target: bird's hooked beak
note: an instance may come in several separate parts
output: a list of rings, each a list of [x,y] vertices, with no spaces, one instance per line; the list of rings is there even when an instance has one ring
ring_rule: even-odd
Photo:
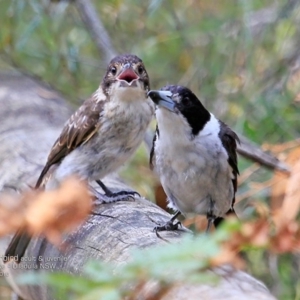
[[[121,81],[121,86],[133,86],[132,84],[138,80],[139,78],[139,77],[135,72],[132,67],[130,63],[126,63],[122,68],[120,75],[117,78],[117,80]],[[136,84],[135,85],[136,87]]]
[[[171,99],[172,93],[169,91],[162,91],[156,90],[152,90],[148,92],[148,95],[153,101],[156,105],[163,107],[167,109],[172,112],[176,112],[175,109],[175,102]]]

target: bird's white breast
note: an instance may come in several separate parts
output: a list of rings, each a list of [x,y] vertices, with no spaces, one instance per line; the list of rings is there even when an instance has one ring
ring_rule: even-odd
[[[206,214],[209,208],[210,198],[214,203],[214,213],[218,216],[222,216],[229,210],[233,196],[232,177],[232,170],[227,161],[228,156],[218,136],[220,129],[219,121],[211,113],[211,119],[196,137],[191,136],[191,129],[185,119],[180,115],[175,114],[159,108],[156,113],[159,129],[159,137],[156,142],[155,151],[156,170],[160,177],[163,186],[170,202],[170,206],[183,212],[194,212],[202,214]],[[180,123],[177,118],[181,118]]]

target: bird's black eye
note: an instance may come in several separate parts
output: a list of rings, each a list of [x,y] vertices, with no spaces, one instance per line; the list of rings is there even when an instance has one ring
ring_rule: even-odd
[[[182,102],[183,106],[184,104],[185,106],[190,104],[190,101],[189,97],[184,97],[181,102]]]
[[[113,76],[116,75],[117,72],[117,68],[113,66],[114,67],[111,67],[110,71]]]
[[[143,74],[144,70],[143,66],[139,65],[138,68],[138,72],[141,76]]]

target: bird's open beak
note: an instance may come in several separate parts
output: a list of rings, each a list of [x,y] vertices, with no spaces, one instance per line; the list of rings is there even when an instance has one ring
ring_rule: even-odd
[[[120,81],[124,81],[125,84],[130,86],[132,83],[138,79],[139,79],[139,77],[134,71],[130,64],[131,63],[128,63],[124,65],[120,74],[117,78]]]
[[[171,112],[175,112],[175,102],[171,99],[172,93],[169,91],[164,91],[152,90],[148,92],[148,95],[153,101],[156,105],[163,107],[171,111]]]

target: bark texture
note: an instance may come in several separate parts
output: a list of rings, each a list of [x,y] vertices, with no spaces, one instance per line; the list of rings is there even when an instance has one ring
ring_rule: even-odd
[[[54,272],[58,270],[76,274],[80,274],[83,266],[87,260],[93,259],[111,262],[112,266],[126,262],[130,256],[130,250],[135,247],[143,248],[166,243],[163,239],[158,239],[153,231],[153,227],[168,220],[170,215],[151,202],[141,198],[134,201],[121,202],[97,206],[86,222],[74,232],[65,237],[68,247],[63,251],[49,243],[42,237],[31,242],[27,251],[28,262],[22,262],[17,268],[11,263],[5,264],[4,271],[8,275],[7,279],[14,291],[24,299],[32,299],[36,300],[53,299],[52,290],[45,286],[20,286],[15,279],[17,275],[26,273],[31,268],[38,269],[50,259],[54,266],[50,271]],[[13,192],[19,192],[34,184],[46,160],[49,150],[72,111],[60,95],[47,86],[31,78],[18,74],[0,74],[0,191],[9,190]],[[188,285],[177,286],[168,292],[163,299],[275,299],[263,284],[246,273],[239,271],[235,271],[229,265],[210,271],[219,274],[221,279],[217,286],[213,286],[206,284],[196,286]],[[179,231],[161,233],[164,238],[173,243],[179,242],[183,235],[188,231],[184,229]],[[117,190],[125,186],[116,176],[105,179],[106,185]],[[11,238],[10,236],[1,238],[0,243],[0,252],[2,256]],[[34,257],[43,257],[42,261],[30,261]]]

